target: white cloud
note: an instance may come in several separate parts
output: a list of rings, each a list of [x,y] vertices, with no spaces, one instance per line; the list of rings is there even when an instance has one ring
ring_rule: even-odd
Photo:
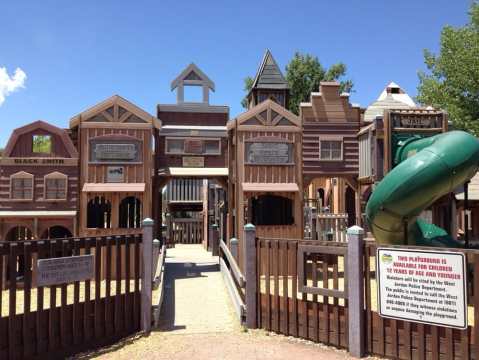
[[[5,98],[13,92],[19,89],[24,88],[25,81],[27,77],[25,72],[21,69],[17,68],[12,76],[9,76],[5,67],[0,67],[0,107],[5,100]]]

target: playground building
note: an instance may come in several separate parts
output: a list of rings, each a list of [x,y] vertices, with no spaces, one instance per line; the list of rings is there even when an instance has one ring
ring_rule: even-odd
[[[350,350],[355,357],[366,353],[400,359],[452,358],[467,359],[479,350],[479,340],[472,324],[479,326],[479,297],[473,294],[479,285],[477,278],[465,285],[463,325],[443,328],[440,323],[413,322],[379,316],[376,292],[379,263],[392,263],[390,253],[378,256],[381,245],[392,252],[398,244],[412,251],[424,250],[414,245],[454,248],[468,268],[479,272],[479,256],[469,248],[479,237],[479,179],[476,174],[479,143],[471,134],[450,129],[445,111],[419,107],[399,85],[391,82],[367,108],[351,103],[349,94],[341,92],[339,82],[322,82],[299,107],[298,115],[291,111],[289,85],[270,51],[266,50],[246,99],[245,111],[231,118],[229,106],[210,104],[210,91],[216,91],[216,84],[194,62],[185,67],[171,83],[171,91],[176,91],[176,104],[158,104],[154,115],[116,94],[74,115],[65,130],[39,120],[13,131],[0,161],[0,358],[27,358],[109,344],[140,330],[148,332],[159,317],[163,297],[166,250],[179,244],[197,244],[200,251],[210,251],[216,258],[239,320],[251,328],[261,328]],[[74,257],[84,259],[90,275],[51,283],[39,274],[43,263]],[[185,96],[187,87],[200,87],[201,100],[193,102]],[[160,289],[158,304],[152,311],[152,290],[155,286]],[[17,312],[17,291],[23,291],[22,313]],[[8,314],[2,313],[2,296],[9,299]],[[49,287],[49,303],[44,302],[45,287]],[[32,293],[37,299],[35,309],[31,308]],[[476,316],[467,323],[467,310]],[[71,303],[66,295],[73,290]]]

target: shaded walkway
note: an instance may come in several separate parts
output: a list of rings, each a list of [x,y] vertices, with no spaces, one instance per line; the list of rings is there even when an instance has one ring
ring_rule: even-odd
[[[165,279],[165,296],[160,316],[159,330],[163,332],[170,332],[174,334],[185,334],[227,332],[238,330],[240,325],[234,315],[233,309],[221,274],[219,270],[218,259],[203,249],[202,245],[179,245],[167,251]]]

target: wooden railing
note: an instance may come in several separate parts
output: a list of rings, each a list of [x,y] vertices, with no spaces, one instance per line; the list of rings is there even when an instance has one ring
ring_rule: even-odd
[[[198,244],[202,243],[203,235],[203,219],[185,218],[173,218],[171,221],[170,238],[170,243],[175,244]]]
[[[158,240],[154,240],[153,245],[154,249],[153,262],[153,290],[159,291],[157,303],[154,305],[153,310],[154,325],[155,327],[159,325],[160,314],[164,296],[164,287],[165,263],[167,248],[165,244],[160,248],[160,244]]]
[[[319,213],[314,217],[312,219],[311,233],[310,238],[313,240],[329,241],[338,242],[346,242],[347,240],[346,233],[348,221],[348,214]]]
[[[246,283],[245,278],[240,269],[237,263],[238,255],[238,242],[235,238],[230,241],[230,246],[233,248],[234,255],[230,250],[226,244],[221,239],[219,242],[220,255],[219,257],[220,269],[230,296],[233,302],[234,308],[239,320],[243,323],[245,319],[246,306],[245,303],[245,287]]]

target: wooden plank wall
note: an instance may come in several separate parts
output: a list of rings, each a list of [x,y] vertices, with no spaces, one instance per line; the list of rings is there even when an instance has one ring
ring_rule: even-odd
[[[5,263],[9,275],[8,290],[0,291],[0,359],[54,358],[69,355],[99,346],[111,344],[123,337],[138,331],[140,326],[140,246],[142,239],[141,235],[95,238],[76,238],[60,240],[43,240],[31,242],[0,242],[0,273]],[[35,276],[32,272],[32,254],[41,258],[87,254],[95,252],[95,277],[91,280],[38,288],[33,286]],[[17,290],[16,268],[19,258],[23,258],[24,282]],[[106,262],[106,272],[104,280],[102,280],[102,256]],[[112,257],[112,252],[122,252],[123,256]],[[131,252],[133,257],[124,255]],[[121,281],[122,271],[125,275]]]

